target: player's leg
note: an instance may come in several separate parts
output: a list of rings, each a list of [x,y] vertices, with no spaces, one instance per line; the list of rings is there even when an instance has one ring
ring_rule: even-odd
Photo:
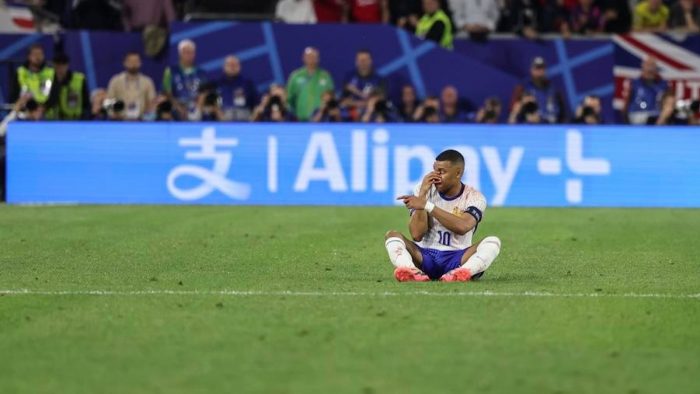
[[[442,276],[441,280],[446,281],[467,281],[473,278],[478,278],[489,268],[500,252],[501,243],[500,239],[494,236],[489,236],[467,249],[461,259],[461,266]]]
[[[388,231],[385,235],[385,246],[391,262],[396,267],[394,273],[397,280],[402,281],[426,281],[430,279],[420,269],[423,261],[423,257],[421,252],[417,245],[405,237],[398,231]]]

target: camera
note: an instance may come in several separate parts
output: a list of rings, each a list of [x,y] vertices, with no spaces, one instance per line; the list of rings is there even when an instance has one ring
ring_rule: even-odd
[[[25,103],[24,110],[31,112],[37,110],[39,106],[38,102],[35,99],[31,98]]]
[[[378,100],[375,104],[375,112],[380,113],[386,113],[388,108],[387,101],[383,99],[382,100]]]
[[[110,111],[114,113],[119,113],[125,110],[125,104],[123,100],[117,99],[106,99],[103,103],[103,109],[107,111]]]
[[[271,109],[273,106],[282,107],[282,99],[280,96],[276,95],[272,95],[269,100],[268,105]]]
[[[327,109],[334,109],[338,107],[339,105],[338,101],[335,99],[330,99],[327,103],[326,105]]]
[[[678,100],[676,103],[676,111],[687,116],[689,115],[698,114],[700,111],[700,100]]]
[[[596,116],[596,112],[595,112],[594,108],[593,108],[589,106],[584,106],[582,109],[582,111],[581,116],[584,118],[591,116]]]
[[[533,101],[532,101],[525,103],[522,107],[522,112],[525,116],[526,115],[532,114],[538,112],[539,108],[537,103]]]
[[[219,106],[221,99],[219,95],[215,92],[211,92],[207,93],[204,99],[204,106]]]

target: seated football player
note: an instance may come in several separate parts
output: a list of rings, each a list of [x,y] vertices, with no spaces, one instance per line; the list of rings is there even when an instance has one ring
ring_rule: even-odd
[[[473,237],[482,218],[486,205],[485,197],[477,190],[461,182],[465,167],[464,157],[455,150],[446,150],[438,155],[433,166],[433,171],[427,174],[416,188],[413,195],[406,195],[398,197],[410,211],[409,231],[411,240],[396,231],[388,231],[385,236],[385,245],[391,262],[395,267],[394,276],[400,282],[440,280],[447,282],[462,282],[481,277],[497,257],[500,251],[501,242],[496,236],[489,236],[476,243],[472,243]]]

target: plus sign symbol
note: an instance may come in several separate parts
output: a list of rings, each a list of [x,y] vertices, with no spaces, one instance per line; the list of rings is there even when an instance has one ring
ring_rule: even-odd
[[[580,204],[583,200],[583,176],[602,176],[609,175],[611,171],[611,166],[608,160],[601,158],[584,157],[583,146],[583,134],[574,128],[566,131],[566,153],[564,161],[568,170],[574,175],[567,179],[565,185],[565,194],[567,202],[573,204]],[[538,158],[537,167],[540,174],[550,176],[562,174],[562,159],[553,157]]]

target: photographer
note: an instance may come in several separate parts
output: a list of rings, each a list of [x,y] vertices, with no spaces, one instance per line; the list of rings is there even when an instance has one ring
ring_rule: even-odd
[[[31,93],[26,93],[21,95],[14,105],[12,110],[0,123],[0,137],[4,137],[6,133],[8,124],[15,120],[35,121],[42,120],[44,116],[44,106],[40,104],[33,98]]]
[[[165,95],[161,95],[156,98],[155,113],[155,121],[176,121],[174,107],[171,101]]]
[[[361,117],[361,121],[365,123],[393,123],[398,121],[398,116],[395,109],[390,101],[387,100],[384,92],[380,89],[376,89],[371,94],[367,102],[367,106]]]
[[[206,84],[201,86],[197,99],[195,109],[194,111],[188,114],[188,120],[193,121],[222,121],[224,118],[224,113],[222,107],[222,100],[213,84]]]
[[[419,105],[414,114],[414,122],[431,123],[440,123],[440,103],[439,99],[433,96],[430,96],[425,99],[421,105]]]
[[[93,91],[91,95],[91,119],[94,120],[109,121],[107,120],[116,121],[122,121],[126,119],[126,115],[125,110],[126,106],[123,100],[115,99],[108,99],[106,90],[100,88]]]
[[[348,113],[338,100],[337,100],[333,91],[327,91],[322,95],[321,102],[321,107],[315,110],[311,119],[312,122],[346,122],[350,121]]]
[[[502,106],[501,102],[499,98],[494,96],[488,98],[484,101],[484,105],[480,108],[476,115],[475,121],[478,123],[494,124],[499,123],[500,118],[502,111]]]
[[[521,99],[514,104],[511,110],[508,121],[509,124],[542,124],[544,123],[540,115],[539,107],[536,99],[534,95],[526,94],[521,97]]]
[[[285,89],[277,85],[271,85],[268,93],[264,95],[259,105],[254,109],[251,120],[257,122],[290,122],[295,121],[295,117],[290,112],[287,103]]]
[[[661,102],[661,110],[658,117],[650,117],[647,124],[666,125],[694,125],[698,124],[698,116],[700,112],[700,102],[696,100],[680,100],[676,101],[674,93],[668,90],[662,97]]]
[[[602,117],[602,107],[600,98],[596,96],[586,96],[576,111],[576,117],[574,123],[581,124],[595,125],[604,123]]]

